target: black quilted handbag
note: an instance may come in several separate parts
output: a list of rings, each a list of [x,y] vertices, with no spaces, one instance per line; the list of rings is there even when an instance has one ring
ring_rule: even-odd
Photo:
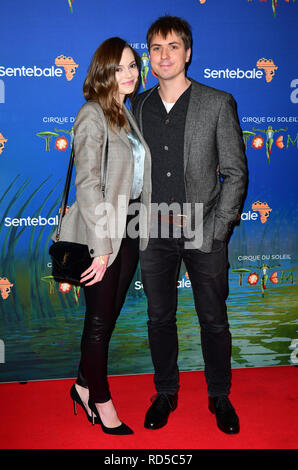
[[[81,280],[80,282],[81,274],[92,264],[92,259],[87,245],[71,242],[63,241],[59,241],[62,221],[66,210],[67,202],[71,179],[74,161],[74,147],[72,143],[70,158],[62,200],[59,216],[58,225],[56,233],[56,241],[50,247],[49,251],[52,261],[52,277],[58,282],[66,282],[75,285],[82,285]],[[108,145],[107,140],[103,149],[103,166],[102,189],[103,197],[105,194],[106,173],[107,165]]]

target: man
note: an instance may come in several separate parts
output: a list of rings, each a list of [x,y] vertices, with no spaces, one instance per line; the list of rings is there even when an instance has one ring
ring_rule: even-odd
[[[152,208],[152,217],[157,216],[161,225],[168,223],[171,229],[168,236],[151,236],[147,249],[140,254],[140,260],[144,289],[148,299],[148,327],[149,341],[155,373],[154,380],[157,393],[146,415],[145,427],[149,429],[159,429],[167,423],[169,415],[177,406],[179,375],[177,363],[178,347],[176,322],[177,278],[183,260],[191,281],[196,309],[201,327],[201,339],[209,401],[209,410],[216,414],[217,425],[222,431],[230,434],[239,432],[239,419],[228,397],[230,390],[231,368],[230,363],[231,341],[225,303],[228,293],[228,277],[227,240],[232,224],[237,218],[246,188],[247,173],[243,142],[234,100],[230,94],[202,85],[187,77],[185,68],[191,57],[192,39],[190,27],[186,21],[176,17],[165,16],[158,19],[148,30],[147,41],[152,71],[158,77],[159,83],[156,87],[137,96],[133,104],[133,111],[152,153],[152,203],[179,204],[182,212],[167,216],[159,216]],[[195,227],[195,243],[192,247],[184,233],[177,237],[176,230],[190,220]],[[199,202],[203,204],[203,231],[195,216]],[[191,210],[182,209],[190,204]]]

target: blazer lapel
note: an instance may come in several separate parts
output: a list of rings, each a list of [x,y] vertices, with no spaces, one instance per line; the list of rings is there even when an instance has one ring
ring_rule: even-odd
[[[131,127],[135,132],[139,138],[141,142],[145,148],[147,154],[150,153],[149,147],[144,139],[142,134],[136,122],[134,117],[128,108],[124,105],[123,108],[125,114],[128,120]]]
[[[189,156],[190,145],[192,140],[192,136],[195,131],[198,132],[198,126],[200,118],[200,108],[201,96],[202,90],[200,84],[190,79],[192,82],[192,86],[189,103],[186,119],[184,141],[184,173],[186,169]]]
[[[124,111],[127,118],[131,127],[139,138],[145,149],[144,174],[144,186],[143,186],[148,192],[148,188],[151,188],[151,157],[150,150],[137,124],[134,117],[130,111],[126,106],[123,106]]]
[[[129,140],[127,136],[127,134],[123,127],[119,132],[119,136],[128,147],[131,148]]]
[[[126,117],[131,127],[136,133],[140,139],[143,144],[144,144],[144,140],[137,126],[134,118],[127,107],[123,104],[123,110]],[[125,142],[127,146],[131,149],[131,146],[126,132],[124,128],[123,127],[120,131],[119,135],[121,139]]]

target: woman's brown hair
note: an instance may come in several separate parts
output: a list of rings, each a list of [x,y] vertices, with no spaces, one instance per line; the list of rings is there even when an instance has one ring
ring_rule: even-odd
[[[124,48],[130,48],[133,54],[139,71],[140,71],[140,60],[139,56],[133,48],[125,41],[117,36],[106,40],[100,45],[94,54],[89,67],[88,73],[83,86],[83,93],[86,100],[94,100],[98,101],[103,110],[110,128],[118,128],[127,127],[127,121],[125,115],[121,112],[121,107],[115,99],[118,89],[118,84],[115,77],[115,73],[120,62]],[[132,94],[128,96],[132,99],[138,88],[140,80],[139,79]]]

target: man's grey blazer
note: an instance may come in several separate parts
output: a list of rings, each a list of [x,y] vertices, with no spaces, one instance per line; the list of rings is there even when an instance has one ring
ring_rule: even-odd
[[[232,225],[237,219],[246,189],[247,181],[247,167],[243,140],[236,109],[236,104],[231,94],[203,85],[191,79],[192,84],[186,120],[184,139],[184,179],[187,203],[191,203],[191,216],[193,226],[195,222],[195,203],[203,203],[203,223],[195,227],[195,231],[202,231],[203,225],[203,237],[197,234],[197,240],[202,239],[202,243],[197,247],[204,252],[211,252],[214,238],[226,242]],[[156,87],[139,95],[135,98],[132,109],[142,133],[143,128],[142,115],[142,109],[146,100]]]
[[[76,190],[76,200],[63,217],[59,241],[69,241],[88,245],[91,257],[110,254],[108,266],[112,263],[116,257],[119,250],[125,229],[127,210],[132,188],[134,172],[134,159],[130,142],[124,129],[119,132],[115,132],[108,127],[102,109],[96,101],[88,101],[82,106],[77,115],[74,125],[74,145],[76,176],[75,180]],[[150,151],[137,126],[134,118],[126,106],[122,106],[131,127],[138,136],[145,149],[143,189],[141,195],[141,207],[139,220],[140,234],[140,249],[147,247],[150,218],[151,184],[151,166]],[[108,159],[106,177],[106,189],[104,198],[101,190],[103,157],[103,147],[108,136]],[[56,230],[51,238],[56,241]]]

